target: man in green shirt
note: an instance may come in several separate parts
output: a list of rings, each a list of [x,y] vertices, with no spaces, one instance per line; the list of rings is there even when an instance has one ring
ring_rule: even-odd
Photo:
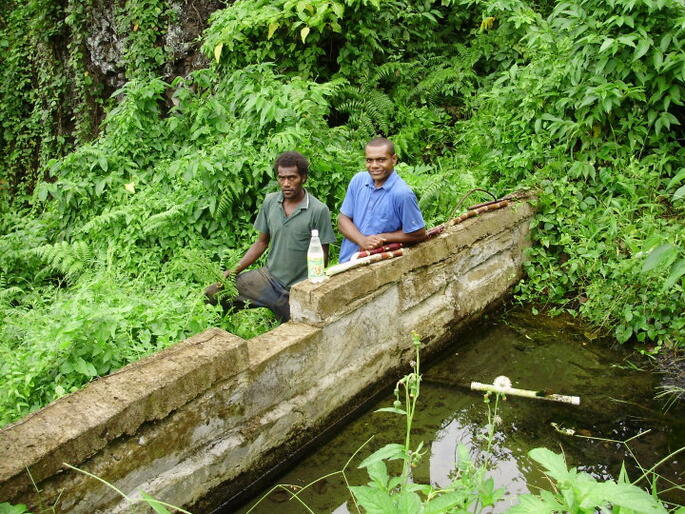
[[[276,158],[274,167],[281,192],[267,194],[254,224],[259,233],[257,239],[233,269],[224,272],[225,277],[234,276],[239,295],[221,304],[225,307],[266,307],[272,310],[281,322],[290,320],[289,291],[291,286],[307,277],[307,262],[306,257],[312,229],[317,229],[324,251],[324,259],[327,264],[328,244],[335,242],[329,208],[303,188],[308,178],[309,163],[300,153],[292,151],[283,153]],[[271,246],[267,259],[267,267],[243,272],[266,251]],[[222,285],[214,284],[206,289],[205,293],[212,304],[216,304],[216,294]]]

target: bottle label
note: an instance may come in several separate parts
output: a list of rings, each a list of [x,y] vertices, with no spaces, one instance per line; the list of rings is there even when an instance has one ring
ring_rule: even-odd
[[[320,279],[325,277],[324,266],[324,262],[323,255],[319,257],[307,257],[308,269],[308,279]]]

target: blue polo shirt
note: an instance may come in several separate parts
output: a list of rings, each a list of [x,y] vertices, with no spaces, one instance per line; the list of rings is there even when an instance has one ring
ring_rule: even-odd
[[[356,174],[350,182],[341,209],[341,213],[350,218],[361,233],[365,235],[370,235],[401,230],[405,233],[410,233],[423,228],[425,224],[414,193],[404,181],[394,170],[381,187],[376,188],[373,180],[367,171],[363,171]],[[347,262],[355,252],[359,251],[359,246],[345,238],[341,247],[339,262]]]

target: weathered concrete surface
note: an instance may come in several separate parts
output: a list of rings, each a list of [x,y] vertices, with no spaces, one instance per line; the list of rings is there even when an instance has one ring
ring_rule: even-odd
[[[223,483],[230,482],[221,491],[228,495],[318,431],[354,398],[383,383],[383,378],[405,365],[411,357],[410,331],[416,331],[426,345],[425,354],[436,350],[461,327],[503,297],[520,275],[532,209],[524,202],[473,218],[412,249],[405,256],[343,273],[321,284],[300,283],[291,292],[292,321],[248,341],[214,328],[87,386],[84,390],[59,400],[15,424],[0,430],[0,500],[37,505],[38,501],[25,468],[29,468],[40,489],[43,506],[55,503],[58,511],[81,512],[117,512],[139,510],[98,481],[64,468],[64,461],[104,478],[135,499],[142,491],[176,505],[192,505]]]

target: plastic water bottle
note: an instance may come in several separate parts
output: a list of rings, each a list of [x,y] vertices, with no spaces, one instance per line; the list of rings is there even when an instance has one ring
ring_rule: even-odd
[[[318,234],[318,230],[314,229],[311,232],[311,238],[307,253],[308,279],[313,283],[323,282],[325,279],[324,266],[324,253]]]

